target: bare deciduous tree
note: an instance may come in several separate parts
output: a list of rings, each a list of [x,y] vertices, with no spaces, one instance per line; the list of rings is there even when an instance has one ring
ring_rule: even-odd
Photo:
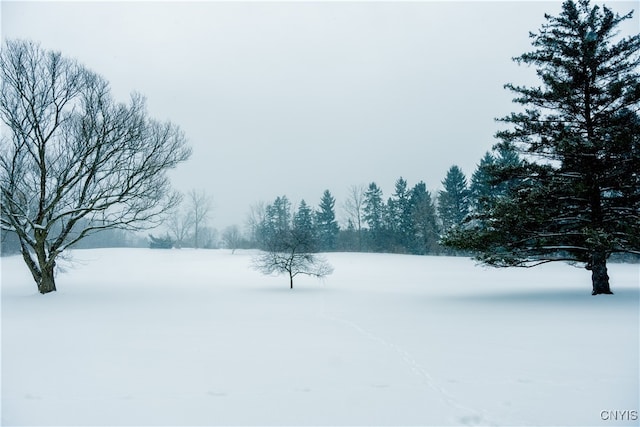
[[[251,205],[249,213],[247,214],[246,225],[249,233],[249,237],[252,243],[256,244],[260,238],[260,226],[264,223],[266,216],[266,204],[262,200]]]
[[[269,238],[266,243],[267,249],[257,256],[253,258],[252,265],[254,269],[266,275],[277,274],[288,274],[290,281],[290,288],[293,289],[293,278],[300,274],[321,278],[333,273],[333,268],[325,258],[309,251],[311,244],[309,240],[310,236],[305,232],[299,232],[294,229],[288,229],[279,232]]]
[[[233,254],[240,244],[242,240],[242,236],[239,228],[237,225],[227,226],[223,232],[222,237],[223,241],[227,248],[231,249]]]
[[[365,185],[351,185],[348,190],[347,198],[343,204],[343,208],[349,221],[355,226],[358,238],[358,250],[362,252],[362,226],[364,211]]]
[[[182,131],[173,124],[157,122],[148,117],[143,97],[134,94],[128,104],[116,103],[111,97],[108,83],[103,78],[56,52],[46,51],[34,42],[8,40],[0,53],[0,122],[2,127],[0,166],[1,228],[17,233],[22,255],[41,293],[56,291],[54,276],[55,261],[66,248],[93,233],[108,228],[138,229],[157,225],[164,213],[180,200],[171,189],[166,170],[189,158],[190,152]]]
[[[194,232],[194,246],[197,250],[199,246],[203,229],[205,227],[211,213],[213,205],[212,198],[204,190],[198,191],[193,189],[188,193],[189,205],[189,210],[192,217],[192,224]]]
[[[173,211],[168,214],[166,221],[166,225],[175,241],[175,245],[179,248],[183,246],[185,241],[188,237],[194,222],[192,212],[188,210],[184,210],[177,206]]]

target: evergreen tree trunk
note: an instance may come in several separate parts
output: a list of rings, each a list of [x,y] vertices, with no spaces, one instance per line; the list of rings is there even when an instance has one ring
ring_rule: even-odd
[[[592,274],[592,284],[593,286],[592,295],[605,294],[613,294],[610,289],[609,281],[609,277],[607,273],[606,258],[606,253],[603,251],[597,251],[592,254],[590,263],[588,264],[587,269],[591,270]]]

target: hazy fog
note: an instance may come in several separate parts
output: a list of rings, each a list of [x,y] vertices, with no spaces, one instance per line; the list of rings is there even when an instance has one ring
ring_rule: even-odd
[[[203,189],[212,195],[216,205],[211,225],[220,229],[232,223],[243,224],[250,203],[286,194],[295,205],[302,198],[315,207],[324,189],[329,189],[341,204],[348,186],[375,181],[389,197],[396,179],[401,175],[412,185],[423,179],[432,193],[438,190],[447,169],[455,162],[469,177],[483,153],[494,144],[493,135],[500,125],[493,120],[512,111],[511,94],[501,87],[506,82],[532,84],[535,72],[512,63],[511,58],[530,49],[528,33],[539,29],[545,12],[555,15],[560,11],[560,2],[319,2],[315,3],[225,2],[2,2],[2,38],[30,38],[77,59],[110,81],[115,96],[124,101],[132,90],[146,94],[152,117],[174,121],[184,129],[194,149],[193,157],[172,174],[178,190]],[[638,2],[608,2],[620,14],[638,7]],[[625,31],[638,31],[637,22],[627,22]]]

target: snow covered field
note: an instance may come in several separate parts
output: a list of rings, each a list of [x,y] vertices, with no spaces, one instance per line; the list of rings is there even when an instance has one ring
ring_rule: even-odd
[[[639,411],[639,265],[610,265],[614,296],[591,297],[589,273],[560,263],[529,269],[487,270],[464,258],[339,253],[326,255],[336,272],[323,281],[299,276],[290,291],[286,277],[265,277],[250,269],[251,252],[216,250],[103,249],[75,251],[57,278],[58,293],[40,296],[20,257],[2,258],[2,425],[585,425],[608,426],[637,425],[638,420],[601,420],[615,411]]]

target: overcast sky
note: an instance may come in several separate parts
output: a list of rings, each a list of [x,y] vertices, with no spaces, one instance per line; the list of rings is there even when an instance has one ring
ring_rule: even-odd
[[[193,148],[193,157],[171,174],[177,190],[203,189],[213,197],[215,208],[210,225],[219,229],[231,224],[243,225],[250,205],[258,201],[271,202],[276,196],[286,194],[295,205],[303,198],[315,207],[326,188],[337,198],[338,217],[349,186],[375,181],[389,197],[397,178],[403,176],[411,186],[422,180],[435,196],[450,165],[458,164],[469,178],[483,154],[495,143],[493,135],[500,125],[493,120],[513,111],[512,95],[501,87],[507,82],[533,84],[535,70],[517,66],[511,58],[531,49],[528,33],[539,29],[545,12],[557,16],[562,2],[295,2],[11,2],[1,1],[2,38],[27,38],[74,58],[109,80],[115,97],[125,102],[133,90],[146,95],[151,116],[174,122],[184,130]],[[606,3],[621,14],[639,8],[639,1]],[[638,32],[638,22],[626,24],[624,32]]]

